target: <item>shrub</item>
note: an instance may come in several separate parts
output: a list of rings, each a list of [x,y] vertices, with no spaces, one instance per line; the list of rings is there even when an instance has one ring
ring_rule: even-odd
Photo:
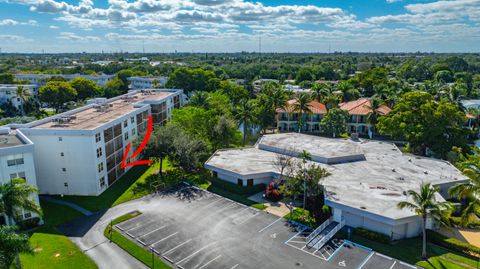
[[[226,191],[242,195],[251,195],[265,190],[266,186],[265,184],[260,184],[252,186],[241,186],[225,181],[221,180],[217,178],[212,178],[211,181],[213,186],[226,190]]]
[[[373,231],[361,227],[354,229],[354,234],[357,235],[358,235],[371,240],[374,241],[382,243],[390,243],[390,237],[384,234]]]
[[[32,218],[26,219],[18,222],[17,224],[21,231],[22,230],[26,230],[31,229],[37,227],[40,221],[40,218],[38,217],[34,217]]]
[[[266,198],[272,201],[276,202],[282,199],[282,195],[276,187],[274,183],[272,182],[270,182],[267,187],[265,193]]]
[[[433,243],[444,247],[452,250],[462,252],[463,254],[470,255],[479,256],[480,254],[480,248],[467,243],[461,241],[454,238],[450,238],[431,230],[427,230],[427,240]]]
[[[452,217],[454,216],[450,217],[450,223],[458,227],[463,227],[462,220],[462,218],[460,217]],[[470,220],[466,228],[474,228],[472,229],[480,228],[480,221],[476,220]]]
[[[292,212],[291,217],[289,213],[283,217],[290,220],[290,219],[294,221],[305,225],[313,228],[317,227],[315,218],[312,216],[310,212],[301,208],[295,208]]]

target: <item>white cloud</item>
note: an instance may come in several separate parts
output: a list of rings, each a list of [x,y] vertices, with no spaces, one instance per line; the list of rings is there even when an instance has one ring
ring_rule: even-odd
[[[86,41],[100,41],[100,38],[96,36],[81,36],[71,32],[61,32],[59,36],[56,38],[61,39],[73,41],[81,41],[79,42]]]
[[[2,19],[4,20],[0,20],[0,26],[13,26],[19,24],[19,22],[15,20],[11,19]]]
[[[59,29],[59,27],[54,25],[50,25],[49,28],[52,29]]]

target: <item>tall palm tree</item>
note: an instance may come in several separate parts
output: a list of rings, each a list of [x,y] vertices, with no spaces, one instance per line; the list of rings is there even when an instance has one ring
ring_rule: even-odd
[[[312,114],[312,112],[310,108],[311,95],[310,95],[306,93],[301,93],[295,98],[295,102],[293,105],[293,111],[301,113],[300,114],[299,127],[298,132],[300,133],[302,128],[304,124],[304,120],[303,118],[304,114]]]
[[[20,86],[17,86],[16,91],[15,89],[16,96],[22,100],[22,113],[24,113],[24,108],[26,101],[30,98],[31,94],[29,90],[22,85],[18,85]]]
[[[237,108],[236,111],[236,116],[240,123],[243,124],[243,138],[242,142],[244,146],[246,143],[246,137],[247,125],[252,122],[253,122],[255,117],[254,114],[255,113],[253,109],[252,100],[243,100]]]
[[[209,100],[208,102],[209,96],[208,92],[204,91],[197,91],[195,92],[194,92],[189,101],[188,104],[194,106],[201,107],[207,109],[208,109],[209,105]]]
[[[21,262],[19,256],[20,253],[33,254],[33,250],[29,243],[29,238],[26,234],[16,233],[16,226],[0,226],[0,268],[11,268],[14,260],[16,259],[16,268],[21,268]]]
[[[306,203],[306,195],[307,191],[306,180],[306,167],[307,161],[311,160],[312,159],[311,155],[308,151],[304,150],[297,156],[302,160],[303,166],[303,183],[304,194],[303,205],[303,209],[305,209]]]
[[[402,209],[406,208],[411,210],[422,219],[422,258],[427,258],[426,247],[426,226],[427,218],[430,217],[434,220],[438,221],[441,223],[445,224],[444,217],[446,211],[450,209],[450,204],[447,202],[437,202],[434,194],[440,190],[429,183],[425,183],[420,185],[420,193],[410,189],[407,193],[411,201],[402,201],[397,204],[398,208]]]
[[[20,178],[16,178],[4,184],[0,185],[0,212],[6,216],[6,220],[7,224],[11,224],[13,220],[18,221],[21,214],[21,210],[29,211],[34,213],[41,214],[41,209],[39,205],[32,198],[33,194],[38,192],[37,188],[28,184],[24,179]]]
[[[457,197],[460,199],[465,199],[467,202],[467,206],[463,211],[461,216],[462,218],[462,225],[466,226],[473,221],[479,219],[480,205],[480,161],[480,156],[474,155],[466,161],[459,163],[459,167],[463,173],[470,179],[468,183],[463,183],[452,186],[449,190],[449,195],[452,197]]]
[[[375,132],[375,128],[378,121],[379,116],[380,118],[380,112],[379,114],[378,110],[381,106],[381,99],[377,98],[371,98],[370,103],[370,107],[371,111],[368,113],[367,117],[367,121],[372,127],[372,134],[376,133]]]

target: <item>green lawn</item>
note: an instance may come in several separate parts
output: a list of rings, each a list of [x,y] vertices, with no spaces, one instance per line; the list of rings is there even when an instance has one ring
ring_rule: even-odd
[[[351,235],[351,241],[358,243],[365,246],[369,247],[378,252],[398,259],[409,263],[418,265],[428,269],[441,269],[445,268],[454,269],[462,269],[471,267],[476,268],[478,262],[474,259],[466,257],[459,253],[454,253],[440,246],[429,243],[427,245],[427,252],[429,257],[428,261],[423,261],[421,258],[421,253],[422,243],[420,238],[414,238],[401,240],[392,245],[375,242],[356,235]],[[347,234],[343,232],[339,232],[335,237],[343,238],[347,238]],[[465,263],[468,266],[464,266]]]
[[[87,256],[65,236],[58,231],[54,226],[59,225],[66,222],[83,216],[81,213],[69,207],[40,200],[41,207],[44,213],[44,217],[45,225],[33,231],[30,235],[30,243],[35,251],[34,255],[21,255],[22,266],[26,269],[40,269],[73,268],[91,269],[98,268],[93,261]]]
[[[207,190],[240,203],[262,210],[263,210],[267,207],[264,204],[260,203],[258,203],[249,199],[248,200],[249,195],[242,195],[227,191],[226,190],[213,185],[208,185],[207,183],[208,188]]]
[[[96,264],[65,236],[53,227],[49,226],[45,226],[36,230],[30,237],[30,242],[35,251],[35,255],[21,255],[22,266],[26,269],[54,269],[73,268],[92,269],[97,268]]]
[[[116,244],[138,260],[143,263],[150,268],[162,269],[173,268],[166,263],[155,255],[154,255],[149,251],[128,239],[115,229],[111,229],[108,225],[104,232],[105,237],[109,238],[112,242]],[[119,217],[112,221],[112,224],[116,224],[127,220],[137,216],[141,213],[137,212],[132,212],[125,215]]]
[[[114,206],[149,194],[149,191],[145,189],[139,191],[135,187],[135,183],[143,183],[148,175],[158,172],[160,164],[156,163],[151,166],[141,165],[143,166],[136,166],[132,168],[121,178],[99,196],[65,196],[62,198],[60,196],[56,196],[57,199],[61,199],[72,202],[93,212],[109,208]],[[163,171],[170,169],[171,167],[168,161],[163,161]]]

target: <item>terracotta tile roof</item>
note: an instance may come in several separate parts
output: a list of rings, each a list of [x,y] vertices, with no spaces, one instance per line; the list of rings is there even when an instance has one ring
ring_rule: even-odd
[[[323,104],[319,102],[314,100],[309,103],[309,107],[311,111],[315,114],[326,114],[327,112],[326,106]],[[291,113],[292,112],[296,112],[293,110],[293,106],[296,102],[296,100],[294,99],[292,99],[288,101],[287,100],[287,104],[285,108],[278,108],[277,107],[276,112],[287,112]]]
[[[372,111],[370,99],[366,98],[360,98],[360,99],[353,101],[342,103],[339,104],[339,107],[344,110],[349,111],[347,112],[351,115],[367,115]],[[391,111],[391,109],[385,105],[381,105],[377,110],[381,115],[384,115]]]

